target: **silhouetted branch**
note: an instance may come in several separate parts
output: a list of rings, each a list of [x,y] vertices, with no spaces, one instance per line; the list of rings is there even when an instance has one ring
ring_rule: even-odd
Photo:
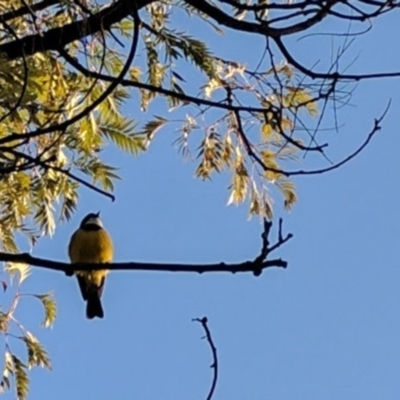
[[[119,270],[125,270],[169,272],[205,273],[218,272],[239,273],[252,272],[255,276],[259,276],[264,269],[274,267],[287,268],[287,261],[280,259],[274,259],[268,260],[267,257],[275,250],[276,250],[294,236],[290,233],[283,238],[281,230],[281,221],[279,231],[278,240],[271,247],[268,238],[273,223],[265,220],[264,225],[264,231],[262,235],[262,246],[259,254],[255,259],[239,263],[225,263],[223,262],[211,264],[187,264],[169,263],[171,264],[157,263],[127,262],[118,262],[106,264],[74,264],[73,266],[69,263],[55,261],[32,256],[28,253],[20,253],[16,254],[3,252],[0,252],[0,261],[7,262],[24,263],[29,265],[63,272],[70,276],[73,275],[73,270],[98,270],[102,269]]]
[[[149,91],[176,98],[186,103],[192,103],[201,106],[201,105],[220,109],[235,111],[258,112],[262,113],[269,111],[276,114],[277,110],[272,104],[268,107],[261,107],[237,105],[229,104],[223,101],[215,101],[189,95],[185,93],[174,91],[161,86],[157,86],[142,82],[135,81],[128,79],[122,79],[119,85],[126,87],[133,87],[139,89],[144,89]],[[72,66],[85,76],[109,82],[115,81],[115,77],[90,70],[78,62],[78,59],[69,55],[65,50],[59,49],[60,55]]]
[[[131,14],[133,6],[138,10],[155,1],[153,0],[137,0],[133,2],[126,0],[120,0],[111,3],[111,5],[105,7],[98,12],[89,17],[51,29],[45,32],[26,36],[17,40],[8,42],[0,45],[0,53],[4,53],[10,60],[22,57],[23,55],[27,56],[32,55],[38,52],[44,52],[61,48],[75,41],[102,31],[110,30],[112,25],[119,22]]]
[[[364,150],[371,140],[375,135],[375,134],[381,130],[380,124],[386,115],[390,107],[391,101],[389,101],[388,105],[382,114],[379,118],[374,120],[373,126],[371,130],[363,143],[352,153],[339,162],[334,164],[329,167],[319,169],[311,170],[286,171],[282,171],[283,174],[287,176],[302,175],[313,175],[325,173],[336,169],[346,164],[354,158]]]
[[[0,124],[8,118],[8,117],[16,112],[22,103],[23,99],[25,95],[28,84],[28,67],[26,58],[24,53],[22,49],[23,78],[22,89],[15,104],[0,118]],[[4,21],[3,24],[7,31],[17,40],[19,39],[17,34],[13,28],[8,23]]]
[[[45,0],[40,2],[32,4],[27,4],[17,9],[9,11],[0,15],[0,23],[4,23],[3,24],[7,21],[29,14],[36,11],[40,11],[48,7],[56,4],[59,3],[59,0]]]
[[[100,95],[90,104],[81,111],[69,119],[64,121],[61,123],[45,128],[38,129],[34,131],[26,133],[13,133],[5,137],[0,139],[0,144],[6,143],[14,140],[18,140],[26,138],[32,139],[32,138],[59,130],[63,131],[69,126],[78,121],[86,116],[105,100],[115,90],[129,70],[135,56],[138,44],[139,36],[139,30],[140,20],[138,10],[133,6],[129,6],[129,14],[134,18],[133,31],[133,38],[131,42],[131,47],[125,62],[120,72],[104,91],[101,95]]]
[[[61,173],[67,176],[73,180],[94,191],[109,198],[113,201],[115,201],[115,196],[109,192],[105,191],[72,173],[68,169],[64,169],[60,167],[48,163],[54,161],[51,156],[48,160],[42,158],[41,156],[33,157],[27,154],[10,149],[4,148],[3,150],[0,146],[0,150],[7,152],[14,155],[19,158],[26,159],[29,163],[29,167],[39,166],[46,170],[50,169]]]
[[[240,124],[238,130],[239,135],[243,141],[248,154],[257,164],[261,166],[264,171],[269,171],[280,174],[287,177],[298,175],[316,175],[325,173],[337,169],[346,164],[363,151],[377,132],[381,130],[380,124],[386,115],[390,107],[391,102],[390,100],[387,106],[379,118],[375,119],[371,130],[362,144],[352,153],[339,162],[325,168],[309,170],[294,170],[290,171],[274,168],[266,165],[253,149],[251,144],[247,137],[240,128]],[[239,124],[240,120],[237,116]]]
[[[274,41],[281,53],[286,58],[289,63],[301,72],[306,75],[313,79],[320,79],[336,81],[340,80],[343,81],[358,81],[370,79],[389,78],[393,78],[400,77],[400,71],[391,72],[373,73],[351,74],[344,74],[337,72],[315,72],[312,68],[308,68],[303,65],[294,58],[291,53],[287,48],[282,41],[280,37],[275,37]]]
[[[207,395],[206,400],[211,400],[213,396],[216,386],[218,378],[218,363],[217,350],[213,340],[211,334],[210,330],[208,326],[208,320],[207,317],[197,318],[191,320],[200,323],[205,332],[203,339],[206,339],[210,347],[212,353],[212,357],[213,361],[210,367],[212,368],[213,372],[213,376],[211,385],[209,391]]]

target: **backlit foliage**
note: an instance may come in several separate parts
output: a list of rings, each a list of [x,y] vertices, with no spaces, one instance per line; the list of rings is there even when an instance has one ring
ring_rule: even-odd
[[[46,350],[34,334],[25,327],[23,323],[18,317],[18,308],[21,303],[25,303],[31,298],[35,298],[41,303],[44,313],[42,326],[47,328],[52,326],[56,318],[57,313],[55,301],[50,293],[38,295],[36,294],[27,294],[22,291],[21,285],[30,275],[30,267],[24,264],[9,263],[6,268],[1,281],[3,294],[3,299],[6,294],[8,300],[7,305],[3,303],[0,312],[0,331],[4,338],[4,357],[3,370],[0,376],[0,394],[14,387],[17,399],[26,399],[29,391],[29,370],[34,367],[39,367],[51,369],[51,362]],[[21,344],[25,351],[18,351],[15,349],[21,349]],[[36,307],[33,303],[29,306]]]
[[[57,42],[48,50],[14,56],[0,55],[0,243],[1,251],[16,252],[18,248],[16,237],[25,237],[32,248],[42,235],[53,235],[57,222],[70,220],[77,207],[81,189],[85,186],[111,198],[118,175],[118,159],[111,165],[105,161],[104,151],[108,145],[135,156],[144,153],[159,134],[176,132],[173,141],[184,156],[194,160],[194,175],[201,180],[210,180],[217,174],[226,174],[227,204],[237,205],[246,203],[250,216],[273,218],[274,203],[280,202],[288,210],[296,203],[297,197],[294,184],[285,172],[286,165],[296,165],[310,144],[318,147],[307,124],[319,115],[321,91],[282,58],[274,62],[264,54],[255,70],[248,66],[246,52],[238,53],[238,60],[225,59],[223,52],[217,54],[211,41],[207,43],[178,24],[185,17],[189,23],[195,20],[218,36],[225,33],[213,20],[194,7],[193,2],[173,1],[138,1],[141,7],[137,15],[132,11],[106,29],[83,33],[92,15],[117,4],[127,7],[123,1],[103,2],[70,0],[43,2],[28,0],[0,0],[0,47],[12,43],[28,52],[28,46],[22,48],[19,41],[32,35],[41,37],[54,28],[67,28],[75,22],[83,23],[73,33],[77,38],[57,47]],[[15,316],[16,307],[24,297],[20,287],[30,271],[23,265],[9,264],[6,269],[8,274],[15,273],[19,276],[9,308],[3,305],[0,312],[0,330],[5,340],[5,359],[0,389],[4,391],[14,384],[19,399],[25,399],[29,388],[28,370],[34,366],[50,368],[50,360],[39,341]],[[41,302],[45,311],[42,327],[51,327],[56,317],[55,302],[49,294],[33,294],[29,296]],[[14,351],[11,342],[16,340],[23,343],[27,351],[26,357]],[[238,10],[232,14],[239,21],[247,19],[247,11]],[[267,18],[267,13],[259,11],[256,18]],[[133,55],[133,61],[125,65],[128,53]]]
[[[185,94],[185,83],[194,76],[204,99],[216,99],[226,95],[233,104],[238,96],[246,96],[248,105],[261,108],[266,112],[243,111],[240,116],[231,110],[222,110],[217,114],[208,113],[208,107],[182,114],[184,121],[178,128],[181,134],[177,141],[189,153],[192,146],[197,147],[198,164],[195,175],[207,180],[215,173],[230,173],[229,204],[239,204],[248,200],[251,214],[272,217],[271,188],[276,187],[281,191],[286,208],[290,208],[296,200],[294,185],[279,173],[282,161],[298,152],[297,139],[288,141],[296,132],[296,121],[303,110],[310,115],[317,114],[317,106],[310,88],[299,80],[295,71],[284,63],[264,71],[250,71],[239,61],[226,60],[213,54],[208,44],[173,26],[173,2],[153,2],[147,6],[141,15],[143,21],[136,57],[125,80],[96,107],[90,107],[106,90],[110,83],[89,73],[96,72],[104,76],[117,76],[123,69],[126,51],[121,46],[121,41],[132,39],[133,18],[124,19],[112,29],[70,43],[61,54],[49,51],[9,60],[4,55],[0,64],[0,163],[2,203],[0,217],[0,237],[2,250],[16,250],[15,232],[23,233],[33,245],[41,235],[52,235],[56,220],[68,220],[76,209],[82,178],[108,192],[113,190],[118,174],[115,166],[106,164],[101,154],[107,144],[111,143],[123,151],[136,155],[146,150],[159,128],[176,129],[177,122],[165,116],[135,121],[122,111],[123,106],[132,94],[128,87],[136,82],[164,88],[172,93]],[[98,11],[100,6],[87,1],[82,7],[70,0],[36,12],[36,19],[24,17],[10,18],[0,35],[0,42],[4,43],[82,19],[86,14],[87,7]],[[185,99],[150,89],[140,89],[140,106],[143,111],[150,110],[151,102],[159,96],[165,96],[169,106],[176,110],[187,104]],[[249,155],[249,150],[258,154],[265,166],[257,165]],[[27,3],[14,0],[11,7],[18,10]],[[250,145],[244,138],[251,129],[253,137]],[[75,66],[74,61],[82,66],[86,73]],[[0,5],[4,8],[11,3],[2,1]],[[202,134],[192,138],[193,130]],[[183,68],[186,62],[193,72]],[[62,57],[66,51],[69,58]],[[189,6],[187,12],[194,13]]]

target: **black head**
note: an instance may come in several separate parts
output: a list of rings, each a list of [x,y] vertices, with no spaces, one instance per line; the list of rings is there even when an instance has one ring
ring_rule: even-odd
[[[101,228],[103,227],[103,225],[100,219],[100,212],[96,213],[90,213],[86,215],[83,219],[81,223],[80,228],[83,228],[89,226],[97,226]]]

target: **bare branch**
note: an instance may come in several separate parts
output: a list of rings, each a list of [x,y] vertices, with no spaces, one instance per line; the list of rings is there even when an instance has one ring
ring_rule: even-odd
[[[381,130],[380,124],[386,115],[390,107],[391,102],[390,100],[387,106],[383,113],[379,118],[374,120],[374,124],[370,132],[363,143],[352,153],[341,161],[329,167],[319,169],[311,170],[286,171],[282,171],[283,174],[287,176],[302,175],[312,175],[321,174],[337,169],[342,166],[346,164],[354,158],[364,150],[371,140],[375,135],[375,134]]]
[[[272,226],[272,222],[264,221],[264,231],[262,235],[262,245],[260,253],[254,260],[247,261],[239,263],[225,263],[223,262],[211,264],[179,264],[175,263],[171,264],[132,262],[120,262],[105,264],[73,264],[49,260],[32,256],[28,253],[20,253],[16,254],[12,253],[0,252],[0,261],[7,262],[25,263],[34,266],[63,272],[70,276],[72,275],[74,270],[96,270],[107,269],[128,271],[126,270],[166,272],[209,273],[213,272],[236,273],[241,273],[250,272],[257,276],[261,275],[262,271],[268,268],[274,267],[287,268],[287,261],[280,259],[274,259],[268,260],[267,258],[273,251],[277,249],[293,237],[292,233],[283,238],[280,231],[278,239],[271,247],[268,238]]]
[[[294,58],[291,53],[287,48],[282,41],[280,37],[274,37],[275,43],[282,54],[286,58],[289,63],[301,72],[307,76],[314,79],[325,79],[335,81],[335,82],[339,80],[344,81],[358,81],[370,79],[389,78],[395,78],[400,77],[400,71],[391,72],[373,73],[351,74],[344,74],[337,72],[317,72],[310,68],[308,68],[303,65]]]
[[[262,160],[253,149],[247,137],[243,132],[243,130],[239,129],[238,132],[245,145],[247,151],[249,156],[255,161],[259,164],[264,171],[271,171],[275,173],[281,174],[286,177],[300,175],[316,175],[325,173],[337,169],[342,166],[346,164],[354,158],[363,151],[370,142],[373,137],[382,129],[380,124],[386,115],[390,107],[391,101],[390,101],[380,117],[374,120],[373,126],[371,130],[367,136],[364,142],[352,153],[339,162],[325,168],[310,170],[296,170],[290,171],[278,169],[272,167],[266,166]]]
[[[204,328],[205,335],[202,339],[206,339],[210,347],[213,361],[210,367],[212,368],[213,372],[213,376],[210,388],[206,398],[206,400],[211,400],[213,396],[217,384],[218,376],[218,362],[217,349],[214,343],[210,330],[208,326],[208,320],[207,316],[202,318],[198,318],[192,319],[192,321],[201,323],[203,330]]]
[[[310,18],[283,28],[274,28],[264,23],[255,23],[237,19],[232,17],[206,1],[199,2],[196,0],[185,0],[185,2],[207,15],[221,25],[226,26],[235,30],[257,34],[267,37],[272,37],[274,38],[301,32],[306,30],[320,22],[327,16],[329,11],[339,0],[328,0],[324,6],[321,6],[319,10]]]

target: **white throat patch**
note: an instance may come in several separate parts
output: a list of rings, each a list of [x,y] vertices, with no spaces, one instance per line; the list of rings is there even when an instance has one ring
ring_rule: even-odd
[[[98,226],[102,228],[104,228],[103,224],[100,218],[98,217],[93,217],[89,219],[85,222],[85,225],[94,225]]]

